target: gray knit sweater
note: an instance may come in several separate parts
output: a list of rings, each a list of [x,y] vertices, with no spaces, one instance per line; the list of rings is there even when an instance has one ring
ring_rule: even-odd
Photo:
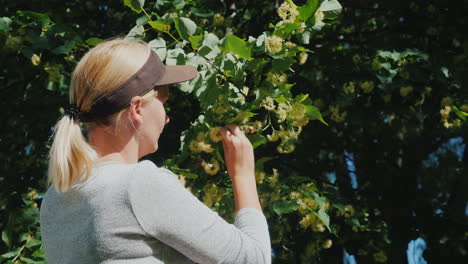
[[[78,185],[64,193],[55,192],[53,185],[45,194],[40,213],[41,230],[44,249],[49,264],[127,263],[138,264],[172,263],[271,263],[271,249],[267,223],[265,217],[259,210],[252,208],[245,208],[238,211],[233,225],[228,223],[216,213],[199,201],[194,195],[184,188],[175,175],[168,170],[156,167],[151,161],[143,161],[137,164],[101,163],[94,168],[92,177],[83,184]]]

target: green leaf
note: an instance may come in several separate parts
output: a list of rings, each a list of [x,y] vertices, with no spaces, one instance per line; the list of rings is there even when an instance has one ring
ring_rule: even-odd
[[[30,263],[34,264],[37,263],[35,260],[25,257],[20,257],[20,261],[21,260],[26,263]]]
[[[251,51],[252,47],[249,45],[242,39],[234,35],[228,35],[224,40],[221,46],[219,47],[225,52],[231,52],[238,55],[243,58],[248,60],[252,59],[251,55]]]
[[[330,225],[329,227],[330,221],[330,219],[328,214],[323,210],[319,210],[318,213],[314,211],[313,210],[314,215],[316,215],[322,222],[327,228],[331,233]]]
[[[31,248],[33,247],[41,244],[41,241],[39,240],[34,239],[30,239],[25,245],[26,248]]]
[[[187,178],[193,179],[197,179],[198,177],[198,175],[193,173],[189,170],[187,169],[183,169],[173,166],[170,167],[170,168],[174,173],[182,175]]]
[[[307,21],[311,16],[313,16],[318,8],[319,4],[319,0],[308,0],[306,4],[302,6],[297,8],[297,9],[299,13],[299,19],[303,21]]]
[[[263,157],[259,159],[258,159],[255,164],[255,169],[258,171],[264,171],[264,164],[269,161],[273,159],[272,157]]]
[[[272,68],[274,71],[281,72],[289,70],[295,61],[293,58],[285,57],[283,58],[276,59],[272,61]]]
[[[211,11],[205,12],[207,11],[202,11],[198,8],[192,7],[191,10],[192,13],[196,16],[205,18],[210,17],[212,17],[214,14],[214,12],[210,10]]]
[[[48,15],[46,14],[39,13],[30,11],[20,11],[22,10],[16,12],[20,16],[26,17],[26,18],[41,22],[43,24],[49,24],[51,21]]]
[[[248,138],[252,144],[252,145],[254,149],[261,145],[265,144],[267,141],[267,139],[263,136],[259,134],[255,134],[253,135],[249,135]]]
[[[155,21],[149,21],[148,24],[153,28],[160,31],[164,32],[168,30],[170,26],[163,21],[162,20],[159,20]]]
[[[272,206],[273,211],[277,214],[280,215],[290,213],[296,211],[298,208],[299,207],[296,201],[286,200],[278,200],[280,201],[275,201]]]
[[[85,43],[91,46],[95,46],[102,42],[103,40],[98,38],[92,37],[94,38],[90,38],[85,41]]]
[[[202,48],[198,50],[198,51],[199,56],[203,56],[202,57],[207,55],[213,50],[210,47],[204,46]]]
[[[308,44],[310,43],[311,33],[311,32],[307,30],[306,29],[303,33],[297,36],[299,40],[302,44]]]
[[[11,26],[12,20],[10,18],[6,17],[2,17],[1,19],[0,17],[0,31],[8,31],[10,28],[10,24]]]
[[[173,0],[172,3],[174,7],[178,9],[182,9],[186,4],[185,0]]]
[[[162,61],[163,61],[166,59],[167,51],[166,42],[164,39],[160,38],[156,38],[148,43],[148,44],[152,50],[156,52]]]
[[[135,40],[142,39],[143,39],[145,35],[144,31],[144,27],[142,26],[138,26],[133,27],[126,36],[125,39]]]
[[[318,108],[312,105],[304,105],[305,108],[307,112],[309,118],[313,120],[317,120],[321,121],[324,124],[328,126],[327,121],[326,123],[322,116],[322,115]]]
[[[68,41],[63,45],[59,46],[53,49],[52,50],[51,52],[55,54],[65,54],[65,55],[69,53],[75,46],[75,41],[73,40],[69,41]]]
[[[140,16],[140,17],[136,19],[136,25],[138,25],[142,26],[148,23],[149,19],[146,15],[144,15]]]
[[[145,0],[124,0],[124,5],[128,7],[133,11],[139,14],[140,13],[142,12],[142,9],[144,5]]]
[[[278,97],[273,98],[275,99],[274,100],[278,103],[286,103],[288,100],[282,95]]]
[[[3,230],[2,233],[1,237],[3,242],[9,247],[11,246],[11,233],[6,231],[7,230]]]
[[[319,8],[320,11],[324,12],[324,18],[327,19],[332,19],[337,17],[340,13],[342,9],[342,7],[340,3],[336,0],[327,0],[323,1]]]
[[[284,24],[283,24],[275,30],[273,34],[281,37],[285,39],[287,39],[291,36],[292,32],[301,26],[301,23],[286,23]]]
[[[201,47],[203,39],[203,35],[194,35],[189,37],[189,41],[191,42],[191,45],[194,50],[196,50]]]
[[[451,107],[454,112],[457,116],[463,120],[466,120],[468,116],[468,113],[466,112],[461,111],[457,106],[453,105]]]
[[[255,116],[256,114],[252,112],[246,111],[240,111],[237,115],[237,116],[227,121],[228,124],[235,123],[237,123],[247,118],[249,118]]]
[[[295,100],[300,103],[307,99],[309,96],[308,94],[301,94],[297,96],[296,96]]]
[[[16,250],[5,253],[1,255],[0,255],[1,257],[6,259],[11,258],[17,255],[17,254],[19,250],[20,249],[16,249]]]
[[[180,37],[184,40],[188,40],[189,38],[189,36],[193,35],[196,31],[197,26],[196,25],[191,19],[182,17],[174,20],[175,24],[175,26]]]

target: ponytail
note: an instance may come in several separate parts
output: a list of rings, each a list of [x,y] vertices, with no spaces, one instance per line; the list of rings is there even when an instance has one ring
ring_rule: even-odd
[[[48,183],[54,185],[56,190],[61,192],[65,192],[73,185],[79,181],[84,182],[90,177],[93,164],[97,157],[98,156],[94,149],[88,144],[82,133],[79,123],[66,114],[57,123],[53,136],[53,141],[49,155],[49,170]]]

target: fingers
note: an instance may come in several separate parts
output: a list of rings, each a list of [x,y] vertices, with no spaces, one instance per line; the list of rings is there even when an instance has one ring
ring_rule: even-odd
[[[228,125],[226,126],[231,133],[235,136],[241,137],[245,137],[245,135],[243,131],[241,130],[239,126],[235,125]]]

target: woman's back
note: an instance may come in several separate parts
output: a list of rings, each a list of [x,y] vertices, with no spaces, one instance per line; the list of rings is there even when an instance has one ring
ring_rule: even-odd
[[[175,175],[164,169],[157,168],[154,164],[148,161],[144,161],[137,164],[105,163],[96,166],[90,179],[78,188],[73,188],[64,193],[56,192],[52,186],[46,194],[41,209],[41,231],[49,263],[194,263],[184,255],[200,263],[257,263],[264,262],[262,251],[269,250],[269,237],[265,218],[261,212],[252,208],[238,212],[236,219],[236,226],[229,224],[203,204],[180,184]],[[256,240],[264,242],[257,244]]]

